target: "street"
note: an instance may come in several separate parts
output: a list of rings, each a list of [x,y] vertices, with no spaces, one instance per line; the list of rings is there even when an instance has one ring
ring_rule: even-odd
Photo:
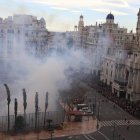
[[[139,140],[140,136],[140,121],[123,110],[118,106],[116,104],[114,107],[114,103],[110,101],[104,97],[100,94],[93,90],[92,92],[87,93],[87,98],[86,102],[90,104],[96,104],[96,116],[99,117],[99,130],[93,133],[89,134],[84,134],[73,136],[69,136],[58,138],[52,138],[55,140],[96,140],[135,140]],[[129,124],[128,122],[129,120]],[[91,100],[88,100],[89,99]],[[127,128],[128,127],[130,128]]]

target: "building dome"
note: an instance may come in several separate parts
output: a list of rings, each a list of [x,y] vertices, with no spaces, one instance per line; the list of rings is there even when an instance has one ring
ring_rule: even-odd
[[[45,23],[45,19],[43,18],[41,18],[40,21],[44,23]]]
[[[110,14],[107,15],[106,19],[110,20],[114,20],[114,15],[110,13]]]
[[[83,18],[83,15],[81,15],[80,18]]]

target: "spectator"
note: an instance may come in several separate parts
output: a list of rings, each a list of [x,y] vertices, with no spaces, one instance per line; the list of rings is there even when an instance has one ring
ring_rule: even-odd
[[[116,108],[115,104],[114,103],[113,108]]]
[[[129,130],[129,127],[130,121],[127,121],[127,130]]]
[[[125,117],[124,121],[125,120],[126,123],[127,118]]]

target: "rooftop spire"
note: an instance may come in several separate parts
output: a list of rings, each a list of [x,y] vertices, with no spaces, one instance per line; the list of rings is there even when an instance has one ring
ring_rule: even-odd
[[[139,11],[137,15],[140,16],[140,9],[139,7]]]
[[[81,13],[80,18],[83,18],[83,15]]]

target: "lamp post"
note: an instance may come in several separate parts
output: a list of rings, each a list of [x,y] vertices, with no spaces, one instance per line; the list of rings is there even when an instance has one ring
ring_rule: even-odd
[[[50,131],[51,136],[51,140],[53,139],[53,135],[52,135],[54,130],[53,126],[50,124],[52,123],[52,119],[49,119],[47,120],[48,124],[48,131]]]
[[[37,112],[38,121],[38,127],[37,136],[37,140],[39,140],[39,124],[40,114],[41,110],[39,106],[38,108],[38,114]]]
[[[11,100],[10,95],[10,91],[8,86],[6,85],[8,84],[4,84],[5,88],[6,88],[7,96],[7,100],[8,104],[7,102],[8,108],[8,133],[10,129],[10,112],[9,114],[10,108],[9,108]]]
[[[96,115],[96,94],[94,100],[95,104],[94,111]]]
[[[113,140],[115,140],[115,129],[116,125],[114,121],[113,128]]]
[[[100,99],[98,104],[98,108],[97,112],[98,110],[97,115],[97,130],[99,127],[99,122],[100,118],[99,120],[100,114]]]

